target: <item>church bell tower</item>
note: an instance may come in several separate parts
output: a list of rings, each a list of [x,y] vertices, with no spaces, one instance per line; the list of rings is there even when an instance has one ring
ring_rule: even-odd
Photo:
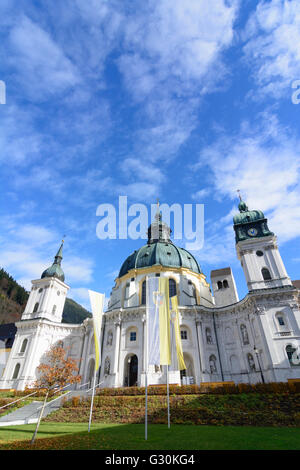
[[[61,267],[63,245],[64,241],[63,240],[54,260],[53,264],[42,273],[41,279],[35,280],[32,281],[32,287],[27,304],[22,316],[22,320],[26,320],[40,318],[56,322],[61,322],[62,320],[63,310],[67,293],[70,287],[64,283],[65,278],[64,273]]]
[[[246,204],[240,197],[239,210],[239,214],[235,215],[233,219],[236,242],[237,255],[243,268],[249,291],[260,289],[279,287],[292,285],[290,278],[288,276],[277,245],[277,238],[274,233],[269,230],[266,219],[262,211],[258,210],[249,210]]]

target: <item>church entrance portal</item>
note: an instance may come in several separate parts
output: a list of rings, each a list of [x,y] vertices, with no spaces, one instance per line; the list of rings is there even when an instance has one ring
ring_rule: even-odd
[[[135,386],[137,385],[138,373],[138,357],[135,355],[129,355],[125,360],[125,386]]]

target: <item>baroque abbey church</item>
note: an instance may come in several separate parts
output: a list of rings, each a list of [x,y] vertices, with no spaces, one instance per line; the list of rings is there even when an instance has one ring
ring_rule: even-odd
[[[276,235],[269,230],[264,213],[258,210],[250,210],[242,199],[239,204],[239,211],[233,218],[237,256],[241,263],[248,287],[248,294],[240,301],[231,267],[211,271],[211,284],[209,284],[195,257],[185,249],[177,247],[170,239],[170,229],[158,215],[149,228],[147,243],[132,253],[122,264],[111,293],[107,310],[103,316],[101,336],[101,354],[102,360],[96,383],[102,387],[145,386],[146,363],[145,358],[146,332],[146,283],[149,276],[165,277],[169,279],[169,296],[178,295],[181,339],[186,370],[182,371],[172,371],[169,375],[169,383],[184,384],[233,381],[237,383],[280,382],[300,377],[298,353],[300,345],[300,330],[299,291],[293,284],[287,273],[278,249]],[[79,361],[82,384],[92,381],[95,359],[93,320],[88,318],[81,324],[62,324],[62,314],[68,289],[61,264],[63,256],[61,245],[52,265],[42,273],[41,278],[32,281],[32,287],[26,308],[20,321],[16,323],[17,333],[3,374],[0,380],[0,388],[22,390],[36,380],[37,367],[43,361],[45,354],[53,344],[62,343],[70,357]],[[150,365],[148,371],[148,384],[166,384],[165,371],[160,367]]]

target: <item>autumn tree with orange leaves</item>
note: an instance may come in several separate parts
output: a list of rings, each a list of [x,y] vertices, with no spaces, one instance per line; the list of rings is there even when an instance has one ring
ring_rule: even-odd
[[[57,346],[53,345],[46,354],[46,361],[38,366],[39,377],[35,383],[35,387],[44,388],[48,390],[52,390],[57,387],[62,388],[69,384],[79,383],[82,377],[78,375],[79,369],[77,366],[77,361],[70,358],[66,358],[66,351],[61,345]]]

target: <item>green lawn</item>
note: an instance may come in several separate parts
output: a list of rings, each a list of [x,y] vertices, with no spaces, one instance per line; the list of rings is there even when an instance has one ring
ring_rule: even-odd
[[[35,428],[34,424],[28,425],[5,427],[0,427],[0,450],[38,449],[85,450],[94,449],[115,450],[228,450],[300,450],[300,428],[274,427],[208,426],[180,425],[171,425],[171,430],[165,425],[148,425],[148,441],[144,437],[144,424],[92,424],[91,433],[87,432],[87,423],[60,423],[42,422],[34,446],[29,445]]]

